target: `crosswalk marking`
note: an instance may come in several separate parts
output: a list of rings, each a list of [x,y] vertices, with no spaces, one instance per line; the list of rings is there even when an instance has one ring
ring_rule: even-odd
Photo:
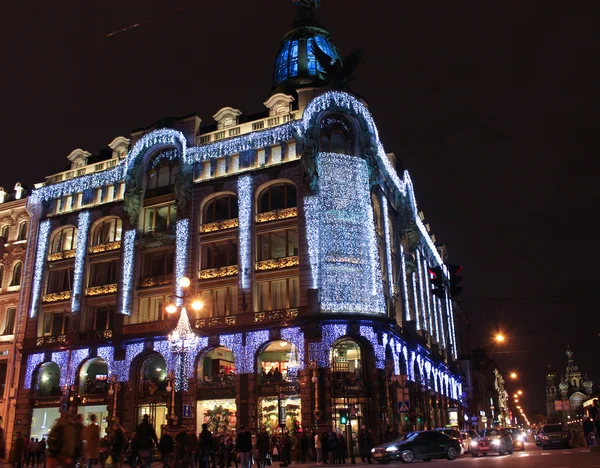
[[[521,453],[520,456],[523,457],[527,457],[531,455],[528,453]]]
[[[542,456],[551,455],[549,452],[542,452]]]

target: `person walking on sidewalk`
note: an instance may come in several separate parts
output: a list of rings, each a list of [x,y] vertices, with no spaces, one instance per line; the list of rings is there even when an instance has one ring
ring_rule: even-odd
[[[316,461],[318,465],[322,465],[322,444],[321,439],[319,435],[316,431],[313,431],[313,435],[314,445],[316,453]]]
[[[236,445],[236,449],[240,456],[241,468],[251,468],[252,458],[252,442],[251,433],[247,431],[244,425],[242,425],[239,432],[237,436]]]

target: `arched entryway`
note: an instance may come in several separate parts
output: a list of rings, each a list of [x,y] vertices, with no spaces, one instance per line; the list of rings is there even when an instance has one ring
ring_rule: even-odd
[[[220,346],[209,350],[198,359],[197,368],[197,396],[196,419],[197,431],[200,432],[202,424],[206,423],[213,434],[227,433],[237,426],[236,413],[236,391],[235,387],[236,379],[235,357],[232,351],[228,348]]]
[[[144,358],[139,364],[137,380],[137,387],[136,424],[140,423],[144,414],[148,414],[157,434],[161,434],[161,427],[167,423],[168,407],[167,408],[168,396],[167,388],[168,384],[167,366],[164,357],[158,354],[151,354]]]
[[[48,362],[40,365],[34,378],[33,392],[34,406],[31,417],[30,437],[41,439],[45,437],[47,438],[51,428],[60,416],[60,412],[62,393],[60,385],[60,368],[55,362]]]
[[[82,414],[86,425],[91,422],[90,418],[91,414],[95,414],[97,418],[97,422],[101,428],[101,434],[104,435],[108,427],[108,413],[107,398],[109,387],[109,371],[107,363],[101,358],[94,358],[84,362],[80,369],[79,375],[78,396],[78,413]]]
[[[277,340],[266,344],[258,354],[257,359],[257,371],[258,375],[257,394],[258,424],[267,428],[268,433],[272,433],[282,429],[287,429],[293,436],[300,427],[302,422],[301,409],[301,402],[298,379],[298,351],[295,345],[286,340]]]
[[[368,430],[370,425],[369,418],[369,386],[365,376],[365,366],[364,351],[360,343],[351,339],[341,339],[332,346],[330,359],[331,369],[332,420],[334,428],[346,432],[346,425],[350,425],[353,438],[356,439],[360,429]]]

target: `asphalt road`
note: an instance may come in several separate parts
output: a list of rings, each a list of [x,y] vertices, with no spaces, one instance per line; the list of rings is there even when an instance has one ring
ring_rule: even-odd
[[[494,468],[498,467],[509,468],[600,468],[600,452],[591,452],[584,448],[543,450],[528,442],[525,451],[517,451],[510,455],[500,456],[496,455],[474,458],[467,454],[453,461],[443,460],[435,460],[428,462],[417,460],[412,464],[419,466],[446,466],[450,468]]]

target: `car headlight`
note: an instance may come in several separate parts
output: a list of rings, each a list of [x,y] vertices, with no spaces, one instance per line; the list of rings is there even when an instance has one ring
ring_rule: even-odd
[[[526,439],[524,435],[522,435],[518,437],[518,440],[522,442],[524,442]]]
[[[374,448],[370,450],[372,451],[370,452],[375,453],[375,449]]]
[[[390,446],[386,448],[386,452],[394,452],[398,451],[398,447],[394,446]]]
[[[471,444],[469,444],[473,447],[477,447],[478,446],[478,442],[476,441],[471,441]]]
[[[498,439],[496,439],[492,441],[492,445],[497,446],[499,446],[501,443],[502,442]]]

